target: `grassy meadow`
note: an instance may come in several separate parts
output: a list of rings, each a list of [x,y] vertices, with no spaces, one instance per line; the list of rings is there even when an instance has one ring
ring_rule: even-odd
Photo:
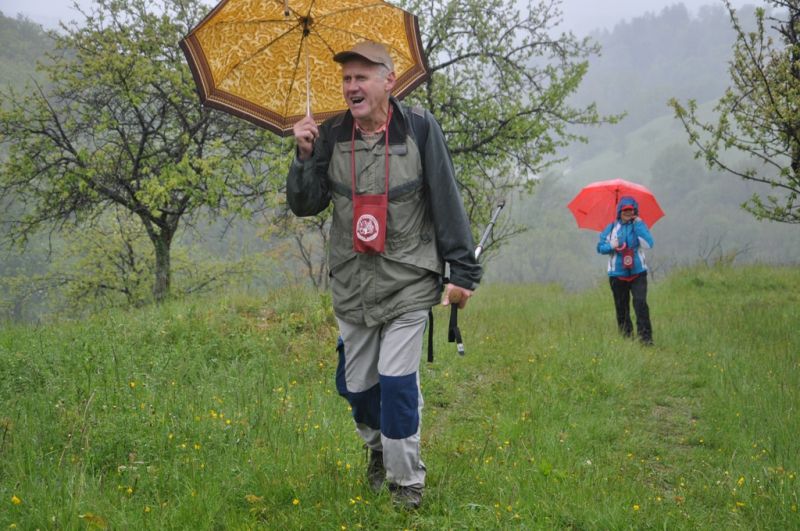
[[[703,529],[800,529],[800,479],[800,267],[689,268],[649,284],[655,346],[648,349],[615,333],[612,300],[607,285],[575,294],[544,285],[486,285],[460,315],[467,353],[461,358],[446,340],[447,310],[436,309],[434,364],[423,363],[423,456],[429,471],[424,505],[417,513],[394,509],[387,493],[372,494],[363,481],[366,456],[355,433],[346,402],[335,394],[336,330],[328,298],[294,288],[262,298],[231,296],[223,300],[193,299],[140,310],[109,312],[86,321],[24,327],[4,326],[0,338],[0,528],[35,529]]]

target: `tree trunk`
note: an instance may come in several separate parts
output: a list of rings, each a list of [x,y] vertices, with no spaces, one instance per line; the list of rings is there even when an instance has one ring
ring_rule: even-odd
[[[170,292],[171,274],[170,252],[173,233],[168,233],[164,229],[151,238],[154,245],[155,253],[155,275],[153,289],[153,295],[156,302],[159,303],[165,301],[168,297]]]

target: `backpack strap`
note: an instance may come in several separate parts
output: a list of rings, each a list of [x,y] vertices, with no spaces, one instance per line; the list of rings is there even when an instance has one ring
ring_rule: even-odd
[[[419,106],[412,106],[409,115],[410,116],[409,125],[412,136],[421,152],[423,151],[427,141],[429,127],[429,123],[426,117],[426,113],[425,109]],[[423,167],[424,165],[424,157],[422,157]]]
[[[333,154],[334,145],[336,144],[335,140],[337,136],[338,130],[342,125],[344,119],[345,113],[341,113],[341,114],[337,116],[330,129],[331,132],[330,137],[327,142],[327,160],[331,161],[330,160]]]

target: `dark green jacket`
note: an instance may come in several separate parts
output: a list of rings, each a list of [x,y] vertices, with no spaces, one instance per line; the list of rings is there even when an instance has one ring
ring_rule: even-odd
[[[483,272],[474,255],[474,244],[467,218],[456,184],[453,165],[440,127],[429,112],[419,109],[412,109],[391,98],[394,111],[389,130],[389,152],[390,168],[386,250],[380,256],[353,252],[352,219],[351,153],[353,118],[349,112],[330,119],[321,125],[313,156],[307,161],[294,160],[287,179],[287,200],[292,211],[299,216],[315,215],[334,202],[328,255],[335,314],[345,321],[373,326],[390,320],[405,312],[432,307],[440,301],[445,260],[450,266],[449,278],[455,285],[475,290]],[[381,194],[385,185],[385,145],[383,137],[372,147],[356,133],[355,150],[356,170],[356,193],[361,194]],[[424,145],[419,147],[416,140],[424,138]]]

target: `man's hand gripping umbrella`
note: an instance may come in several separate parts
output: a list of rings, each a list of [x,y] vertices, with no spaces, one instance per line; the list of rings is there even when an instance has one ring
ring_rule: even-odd
[[[458,354],[464,356],[465,350],[460,330],[458,326],[458,309],[463,308],[466,303],[466,298],[462,299],[461,292],[450,289],[452,285],[446,283],[449,279],[445,278],[445,295],[442,304],[449,305],[451,309],[448,333],[448,342],[455,342],[457,346],[457,350]],[[492,232],[501,211],[505,205],[505,200],[500,200],[475,249],[475,258],[478,260]]]

